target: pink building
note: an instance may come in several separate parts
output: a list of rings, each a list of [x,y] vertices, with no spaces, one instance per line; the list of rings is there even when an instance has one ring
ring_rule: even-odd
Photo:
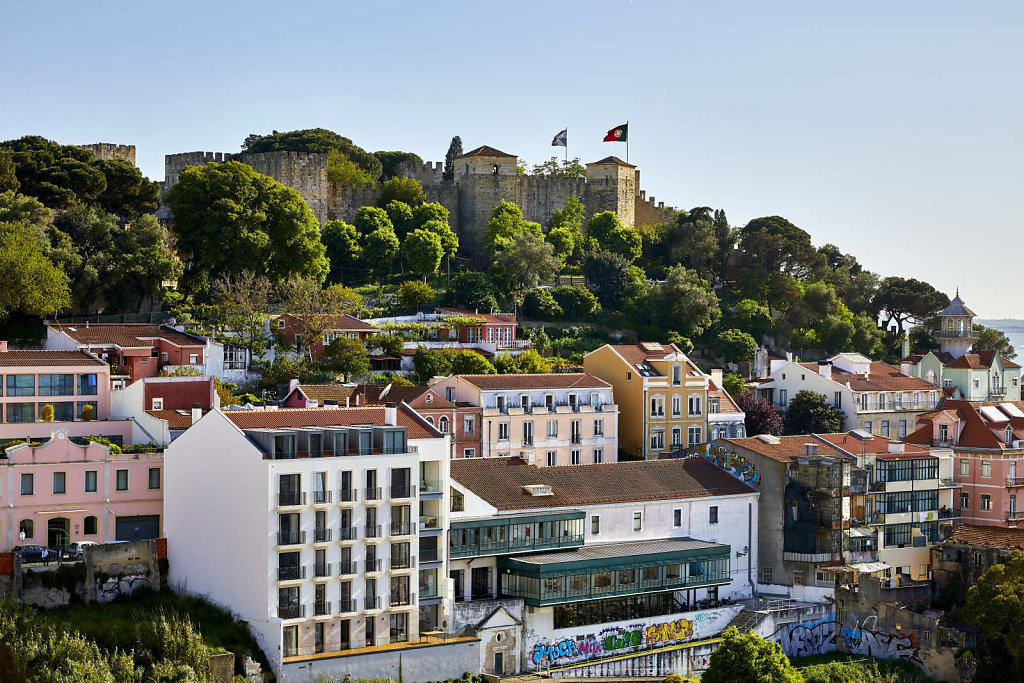
[[[53,427],[59,423],[73,437],[93,435],[102,436],[117,442],[132,443],[132,421],[127,419],[110,419],[110,367],[94,354],[79,350],[9,350],[6,342],[0,341],[0,441],[48,438]],[[43,406],[53,406],[53,422],[41,422]],[[94,419],[90,421],[81,420],[85,406],[91,406]]]
[[[20,444],[6,447],[6,458],[0,459],[0,506],[3,510],[3,524],[0,530],[0,550],[9,551],[13,546],[34,544],[58,548],[72,542],[91,541],[102,543],[117,540],[135,540],[160,537],[163,510],[163,453],[137,454],[111,453],[107,446],[95,443],[80,445],[74,442],[68,430],[61,426],[53,429],[47,441],[41,445]]]
[[[952,472],[960,489],[958,504],[963,521],[968,524],[1015,528],[1024,521],[1024,401],[990,402],[975,402],[946,400],[942,409],[926,413],[919,417],[917,431],[907,437],[908,442],[953,449],[956,461]]]

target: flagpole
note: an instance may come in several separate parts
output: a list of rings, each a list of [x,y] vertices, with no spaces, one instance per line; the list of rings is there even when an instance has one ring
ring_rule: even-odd
[[[564,130],[565,130],[566,134],[566,143],[564,147],[565,159],[566,164],[567,162],[567,125]]]
[[[626,161],[628,164],[629,160],[629,146],[628,127],[629,121],[627,120],[626,128],[627,132],[626,149]]]

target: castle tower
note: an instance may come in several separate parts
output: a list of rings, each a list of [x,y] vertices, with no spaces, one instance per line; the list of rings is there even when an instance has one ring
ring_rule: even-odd
[[[973,319],[976,314],[967,308],[957,292],[955,297],[946,308],[938,313],[939,323],[939,329],[934,336],[940,343],[941,350],[950,353],[954,358],[958,358],[970,352],[974,343],[978,338],[973,327]]]
[[[92,152],[97,160],[105,160],[122,159],[136,166],[136,147],[133,145],[123,145],[112,143],[95,143],[76,146]]]
[[[586,164],[587,174],[586,195],[584,202],[586,206],[588,217],[606,211],[614,211],[625,226],[635,225],[635,204],[637,192],[636,167],[614,156]]]
[[[517,175],[516,163],[518,157],[503,152],[492,147],[484,145],[457,157],[453,160],[456,178],[468,175],[482,175],[513,176]]]
[[[458,193],[458,223],[455,227],[462,244],[469,248],[479,245],[494,208],[502,200],[518,202],[519,178],[516,167],[517,157],[485,145],[457,157],[453,161],[455,172],[454,178]]]

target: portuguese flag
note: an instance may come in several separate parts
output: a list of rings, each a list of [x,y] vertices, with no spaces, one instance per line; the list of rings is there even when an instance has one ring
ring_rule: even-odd
[[[622,124],[608,131],[602,142],[626,142],[628,138],[628,124]]]

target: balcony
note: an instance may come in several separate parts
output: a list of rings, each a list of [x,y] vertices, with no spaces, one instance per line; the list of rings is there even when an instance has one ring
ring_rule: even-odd
[[[411,569],[415,564],[416,559],[415,556],[400,556],[392,556],[390,560],[390,568],[393,570],[398,570]]]
[[[347,504],[356,502],[357,498],[357,491],[354,489],[341,489],[339,493],[339,502],[342,504]]]
[[[301,605],[279,605],[278,610],[278,617],[285,620],[292,619],[305,618],[305,606]]]
[[[420,547],[420,563],[431,563],[444,561],[438,548],[424,548]]]
[[[338,575],[342,576],[358,574],[357,566],[357,562],[349,560],[350,561],[345,561],[339,562]]]
[[[379,596],[375,597],[369,597],[364,599],[364,611],[372,611],[379,610],[383,609],[383,599]]]
[[[314,578],[326,578],[331,576],[331,563],[322,563],[314,565]]]
[[[326,505],[332,503],[332,498],[331,491],[313,491],[313,505]]]
[[[969,330],[939,330],[934,333],[934,337],[937,339],[953,339],[970,338],[972,339],[977,338],[977,332],[973,329]]]
[[[278,568],[278,581],[286,581],[303,580],[306,576],[306,568],[303,566],[287,566]]]
[[[314,531],[314,543],[323,543],[330,542],[332,538],[332,530],[327,528],[316,528]]]
[[[365,527],[365,538],[368,539],[381,538],[382,534],[381,525],[369,525]]]
[[[305,531],[287,531],[279,532],[277,536],[277,543],[279,546],[294,545],[300,545],[305,543]]]
[[[942,478],[939,478],[939,488],[958,488],[959,486],[952,477],[946,477]]]
[[[390,536],[405,536],[413,534],[412,525],[409,521],[404,523],[392,523],[390,526]]]
[[[383,564],[383,560],[376,559],[378,560],[370,560],[365,563],[365,573],[369,574],[374,573],[381,573],[384,569]]]
[[[428,585],[421,583],[418,592],[418,597],[421,601],[440,597],[440,593],[439,586],[435,583]]]
[[[420,480],[419,485],[419,491],[421,495],[439,495],[444,493],[442,482],[439,480]]]
[[[380,487],[375,487],[371,488],[365,488],[365,500],[368,502],[374,501],[378,501],[382,500],[382,493]]]
[[[414,497],[414,488],[410,485],[394,485],[390,487],[389,495],[391,500],[397,500],[406,499]]]
[[[817,564],[822,563],[837,562],[842,560],[842,553],[834,552],[806,553],[787,552],[783,552],[783,561],[811,563]]]
[[[405,595],[399,594],[401,595],[391,595],[389,605],[391,607],[406,607],[415,605],[415,599],[411,594]]]
[[[1024,487],[1024,477],[1007,477],[1006,487]]]
[[[429,531],[440,530],[440,527],[438,517],[434,516],[420,516],[418,528],[422,531]]]
[[[1010,522],[1015,522],[1024,521],[1024,510],[1006,510],[1004,517],[1005,521]]]
[[[349,597],[343,597],[338,602],[338,611],[343,614],[357,611],[355,600]]]
[[[938,439],[932,439],[930,444],[934,447],[945,448],[951,448],[957,445],[954,440],[949,438],[940,438]]]
[[[306,498],[305,493],[294,491],[283,491],[279,493],[278,500],[278,507],[287,507],[304,506],[306,503]]]
[[[339,542],[353,541],[357,539],[357,527],[343,527],[339,529]]]

